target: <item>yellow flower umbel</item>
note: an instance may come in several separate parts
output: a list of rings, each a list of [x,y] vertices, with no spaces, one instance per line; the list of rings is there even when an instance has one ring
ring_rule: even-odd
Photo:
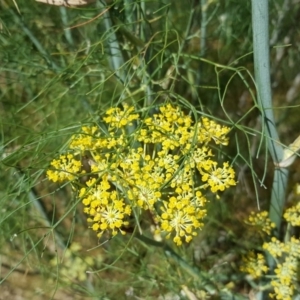
[[[276,227],[275,223],[270,221],[269,215],[267,211],[262,211],[257,213],[253,212],[252,211],[246,223],[254,227],[257,233],[262,233],[262,232],[268,235],[271,235],[272,230]]]
[[[105,230],[111,231],[113,236],[120,232],[123,234],[125,233],[121,228],[122,226],[130,224],[125,220],[126,216],[130,216],[131,212],[130,206],[125,204],[124,199],[119,198],[119,194],[115,191],[107,191],[110,189],[110,185],[108,181],[104,175],[102,179],[99,183],[94,178],[88,181],[87,185],[90,189],[82,188],[79,195],[82,200],[83,204],[85,205],[84,212],[89,215],[88,222],[93,223],[91,227],[94,231],[98,232],[99,238]]]
[[[299,283],[297,277],[297,270],[299,262],[300,254],[300,241],[293,236],[290,241],[285,243],[279,242],[274,236],[269,243],[264,243],[263,248],[266,250],[276,259],[277,265],[275,269],[275,274],[271,280],[271,284],[274,289],[274,293],[269,294],[271,297],[277,299],[284,299],[291,300],[294,294],[294,291],[298,289],[299,291]]]
[[[283,242],[274,237],[271,236],[271,231],[275,226],[275,224],[271,222],[266,211],[256,213],[252,212],[246,223],[256,227],[258,233],[264,238],[267,234],[270,238],[270,242],[263,242],[262,249],[268,252],[273,258],[276,264],[274,272],[271,276],[270,287],[274,292],[270,294],[270,298],[279,299],[291,300],[296,290],[300,288],[298,274],[299,270],[300,248],[300,240],[294,237],[288,238]],[[268,269],[265,264],[264,258],[262,254],[255,255],[251,250],[243,260],[243,264],[240,269],[244,272],[250,274],[254,279],[262,277],[266,273]],[[299,204],[298,204],[286,210],[284,217],[288,223],[288,226],[298,226],[297,217],[299,213]]]
[[[77,178],[79,178],[76,176],[80,173],[84,173],[84,171],[81,172],[81,165],[82,167],[81,161],[75,159],[73,155],[74,154],[68,154],[66,155],[61,155],[59,159],[56,160],[56,159],[51,162],[51,166],[56,169],[52,170],[48,170],[47,173],[48,178],[54,182],[72,181]]]
[[[285,215],[284,213],[284,218],[293,226],[300,226],[300,202],[297,203],[297,204],[286,210]]]
[[[110,108],[102,119],[106,126],[83,126],[81,132],[73,136],[70,143],[70,150],[76,153],[90,157],[91,174],[85,174],[89,178],[84,185],[79,182],[75,186],[79,186],[79,196],[85,206],[84,211],[87,215],[92,229],[100,236],[108,230],[114,237],[118,232],[125,234],[125,229],[129,224],[130,216],[134,214],[135,220],[145,210],[150,211],[157,228],[157,233],[173,238],[174,242],[179,246],[184,242],[190,242],[197,232],[203,225],[203,220],[206,214],[206,191],[209,190],[213,193],[221,192],[236,184],[234,171],[228,162],[224,162],[221,168],[214,159],[211,144],[218,144],[227,145],[229,128],[218,124],[205,117],[195,123],[190,116],[185,114],[181,108],[168,104],[160,107],[158,113],[141,118],[134,108],[125,104],[122,108]],[[69,160],[73,162],[68,166],[73,170],[66,173],[66,164],[62,166],[55,160],[50,164],[56,169],[48,171],[48,178],[54,181],[68,180],[73,182],[75,174],[80,174],[80,162],[75,163],[73,156]]]
[[[241,271],[249,274],[255,279],[262,277],[268,271],[268,267],[266,266],[266,262],[264,256],[260,253],[256,254],[252,251],[249,251],[248,255],[243,257],[243,264],[240,269],[241,269]]]

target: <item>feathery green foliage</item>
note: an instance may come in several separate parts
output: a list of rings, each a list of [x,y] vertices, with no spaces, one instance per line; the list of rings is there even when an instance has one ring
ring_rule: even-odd
[[[254,1],[222,1],[159,1],[98,0],[87,5],[75,7],[54,6],[27,0],[0,0],[0,126],[1,130],[0,163],[0,242],[1,270],[0,293],[8,298],[17,297],[43,299],[87,299],[91,297],[107,299],[129,299],[137,297],[148,299],[246,299],[254,288],[276,296],[296,294],[299,281],[297,223],[299,197],[297,168],[298,160],[290,167],[289,187],[278,194],[276,176],[288,172],[279,167],[273,182],[274,156],[269,157],[270,145],[286,148],[299,134],[299,31],[297,21],[300,5],[289,0],[269,1],[269,41],[265,39],[264,50],[270,53],[269,105],[262,105],[264,97],[254,63],[264,65],[257,57],[261,50],[257,47],[255,25]],[[99,238],[88,228],[87,215],[93,213],[81,189],[93,178],[92,172],[100,172],[98,161],[89,150],[74,154],[81,169],[85,171],[77,185],[51,183],[45,175],[52,162],[68,151],[72,136],[83,137],[82,128],[89,129],[96,125],[100,136],[113,135],[103,122],[104,113],[113,108],[134,107],[142,118],[125,129],[127,140],[117,146],[125,148],[123,156],[145,155],[138,149],[146,144],[148,167],[161,164],[155,155],[163,149],[162,142],[179,149],[173,161],[178,168],[169,173],[168,165],[163,166],[163,186],[155,195],[174,196],[172,182],[192,156],[184,147],[170,144],[170,133],[163,135],[169,140],[151,144],[134,138],[145,129],[147,118],[152,120],[167,103],[178,108],[191,127],[185,129],[190,135],[184,145],[198,146],[192,123],[200,127],[204,119],[227,129],[228,146],[210,143],[214,161],[220,165],[228,163],[235,171],[237,184],[224,191],[218,190],[218,200],[211,189],[205,195],[205,216],[196,230],[188,226],[188,239],[181,239],[179,230],[179,248],[165,238],[171,231],[171,219],[178,200],[161,205],[157,202],[145,204],[137,201],[127,224],[114,223],[112,231],[118,228],[128,234],[111,236],[101,231]],[[196,172],[187,169],[194,194],[203,182],[204,170]],[[279,138],[269,134],[267,121],[272,110],[274,115],[272,125]],[[123,175],[118,178],[108,178],[120,192]],[[282,257],[273,251],[278,242],[283,247]],[[266,264],[265,250],[273,257],[273,263]],[[290,271],[291,277],[276,276],[284,269]],[[119,155],[115,175],[119,175],[122,162]],[[107,225],[102,222],[93,228],[98,232]],[[138,175],[142,176],[141,165],[134,162]],[[139,183],[136,177],[129,183],[132,188]],[[164,223],[165,235],[156,227]],[[164,213],[165,223],[156,221]],[[287,287],[287,294],[280,294],[282,287]],[[188,211],[200,209],[196,205]],[[125,169],[130,173],[130,164]],[[287,254],[293,250],[293,257]],[[129,149],[137,149],[134,154]]]

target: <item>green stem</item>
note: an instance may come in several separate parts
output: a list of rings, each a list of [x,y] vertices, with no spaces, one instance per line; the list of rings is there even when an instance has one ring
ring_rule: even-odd
[[[253,39],[254,64],[256,84],[257,84],[258,102],[260,108],[263,121],[264,132],[263,133],[266,139],[267,146],[272,158],[273,162],[277,163],[281,161],[283,154],[283,148],[280,144],[272,108],[272,103],[270,77],[269,54],[269,31],[268,24],[269,20],[268,11],[268,0],[252,0],[252,17]],[[285,201],[285,194],[288,176],[288,170],[281,168],[282,169],[277,168],[274,172],[274,176],[272,189],[270,211],[270,218],[276,225],[279,233],[282,214]]]
[[[209,4],[207,1],[208,0],[201,0],[201,27],[200,46],[200,57],[204,57],[204,56],[206,52],[206,47],[207,29],[207,11]]]
[[[116,29],[113,28],[111,17],[108,10],[107,10],[103,16],[104,18],[104,24],[105,30],[108,34],[109,38],[108,46],[110,50],[110,56],[109,63],[111,67],[111,68],[117,75],[119,79],[121,79],[122,83],[124,83],[126,79],[126,76],[122,67],[124,64],[124,60],[119,42],[115,33]],[[97,7],[102,8],[102,10],[105,10],[106,8],[99,0],[97,3]]]

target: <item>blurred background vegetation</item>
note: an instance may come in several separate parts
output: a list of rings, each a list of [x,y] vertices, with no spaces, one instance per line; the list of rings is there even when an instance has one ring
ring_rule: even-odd
[[[233,127],[229,148],[224,149],[226,160],[233,160],[239,183],[237,187],[221,196],[221,200],[211,199],[206,226],[193,243],[174,250],[193,267],[205,272],[214,282],[218,294],[206,298],[247,299],[251,288],[244,275],[239,272],[240,256],[257,242],[255,233],[245,234],[244,219],[251,210],[256,210],[258,200],[262,208],[268,208],[272,165],[268,164],[268,157],[260,143],[261,119],[255,100],[255,85],[253,79],[252,33],[251,26],[251,2],[231,0],[144,1],[128,0],[91,1],[88,5],[73,7],[56,6],[27,0],[0,0],[0,123],[1,133],[0,156],[0,255],[1,259],[0,294],[5,299],[205,299],[205,283],[187,269],[165,255],[164,251],[141,242],[130,236],[117,237],[94,249],[98,242],[93,232],[89,231],[81,205],[74,206],[75,196],[69,186],[60,187],[47,181],[45,173],[50,161],[64,149],[71,135],[83,125],[97,120],[106,109],[124,101],[141,107],[163,103],[167,98],[175,103],[191,103],[201,115],[206,115]],[[299,26],[300,0],[270,0],[270,43],[273,102],[281,141],[288,146],[299,134],[300,48],[300,31]],[[293,197],[293,187],[299,180],[299,162],[292,167],[288,200]]]

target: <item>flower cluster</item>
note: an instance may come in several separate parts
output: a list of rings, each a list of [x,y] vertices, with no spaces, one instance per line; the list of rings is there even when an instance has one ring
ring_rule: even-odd
[[[104,125],[83,126],[81,132],[72,136],[69,148],[75,154],[89,157],[90,172],[85,174],[80,165],[80,160],[75,160],[72,153],[65,155],[51,163],[52,168],[47,174],[49,179],[55,181],[76,180],[79,191],[79,196],[85,206],[84,211],[87,215],[92,228],[99,237],[107,230],[114,236],[119,232],[125,234],[124,228],[129,225],[131,215],[137,220],[143,210],[150,211],[157,228],[157,233],[172,237],[176,245],[181,245],[183,241],[188,242],[197,234],[197,230],[203,226],[203,219],[206,214],[206,205],[207,199],[205,195],[208,190],[216,194],[236,184],[234,171],[227,161],[221,167],[213,158],[212,144],[227,145],[229,128],[218,124],[206,117],[196,122],[179,107],[175,107],[169,104],[160,107],[158,112],[142,118],[133,108],[125,104],[122,109],[117,107],[109,109],[103,119]],[[83,173],[88,179],[84,184],[78,179]]]
[[[243,264],[241,267],[241,271],[250,274],[254,279],[259,278],[265,273],[267,273],[268,269],[264,256],[260,253],[256,254],[252,251],[249,251],[248,255],[244,257],[243,258]]]
[[[271,235],[271,231],[276,227],[275,223],[271,221],[268,215],[269,215],[267,211],[261,211],[263,212],[254,213],[256,212],[251,212],[250,217],[249,215],[248,221],[246,221],[247,224],[255,227],[256,231],[260,233],[263,232],[268,235]]]
[[[284,218],[293,226],[300,226],[300,202],[297,203],[297,204],[286,210],[285,215],[284,213]]]
[[[82,164],[80,160],[75,159],[73,154],[68,154],[66,155],[61,155],[59,159],[56,159],[51,162],[51,166],[55,169],[51,170],[48,170],[47,173],[48,178],[54,182],[71,181],[72,181],[77,178],[77,177],[79,173],[84,173],[85,171],[80,169],[82,169]]]
[[[279,241],[274,237],[273,237],[270,243],[264,243],[263,248],[269,252],[276,260],[278,262],[276,267],[274,271],[275,275],[271,282],[274,289],[274,294],[270,294],[271,297],[277,299],[284,299],[291,300],[297,287],[299,288],[297,277],[297,271],[300,255],[300,243],[299,239],[292,237],[290,241],[283,243]]]
[[[276,263],[276,267],[272,276],[271,285],[274,291],[270,296],[270,298],[291,300],[295,291],[299,286],[297,277],[297,273],[300,256],[300,240],[294,237],[289,240],[282,242],[275,237],[271,237],[269,242],[266,242],[262,245],[262,249],[268,252],[274,259]],[[250,274],[255,279],[262,277],[268,270],[263,255],[258,253],[256,257],[253,251],[250,251],[247,256],[243,258],[243,264],[240,269],[244,272]],[[271,236],[271,229],[275,227],[274,224],[270,220],[267,212],[264,211],[256,214],[252,212],[247,222],[249,225],[256,226],[260,233],[264,232]],[[299,226],[297,220],[297,216],[299,213],[299,204],[298,204],[286,210],[284,217],[290,225]]]

